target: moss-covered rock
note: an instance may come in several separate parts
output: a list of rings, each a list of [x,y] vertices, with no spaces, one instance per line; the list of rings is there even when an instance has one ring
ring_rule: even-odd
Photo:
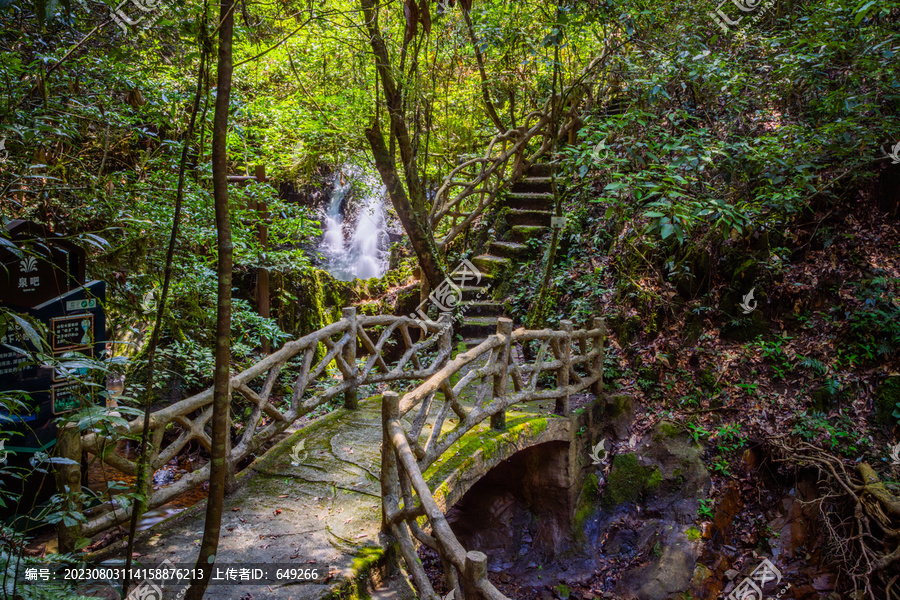
[[[635,502],[643,496],[656,490],[662,481],[662,475],[658,468],[651,466],[641,466],[637,459],[637,455],[632,453],[618,455],[614,458],[603,500],[604,505],[615,506],[627,502]]]
[[[615,333],[620,344],[629,344],[637,333],[641,331],[641,318],[635,314],[629,317],[617,316],[612,319],[611,328]]]
[[[898,408],[897,404],[900,403],[900,377],[896,376],[886,378],[876,389],[874,394],[875,414],[877,421],[884,426],[891,427],[898,421],[892,415],[893,411]]]
[[[701,386],[705,391],[710,392],[714,391],[716,384],[716,378],[714,370],[712,367],[708,367],[699,372],[698,379]]]

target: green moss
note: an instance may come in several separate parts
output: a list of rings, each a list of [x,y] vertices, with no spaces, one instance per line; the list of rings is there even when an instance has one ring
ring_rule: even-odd
[[[328,596],[328,600],[365,600],[370,598],[366,588],[366,581],[370,578],[372,571],[382,565],[385,555],[385,551],[382,547],[363,546],[352,560],[351,567],[351,578],[331,590]]]
[[[352,562],[353,575],[357,576],[370,573],[372,569],[378,565],[384,556],[385,552],[383,548],[379,547],[372,547],[368,546],[362,548]]]
[[[633,338],[641,329],[641,318],[635,314],[630,317],[626,318],[617,317],[612,321],[612,328],[615,333],[620,344],[629,344]]]
[[[554,588],[557,595],[560,599],[565,600],[569,599],[571,595],[571,588],[570,588],[564,584],[559,584]]]
[[[609,419],[613,419],[623,415],[630,411],[632,407],[631,400],[628,396],[622,395],[617,395],[612,397],[606,406],[604,416]]]
[[[638,465],[637,456],[633,453],[618,455],[614,458],[603,500],[604,505],[615,506],[627,502],[635,502],[643,495],[655,491],[659,486],[662,480],[662,473],[655,467]]]
[[[479,431],[471,431],[465,435],[444,454],[451,457],[442,462],[436,462],[423,474],[430,485],[443,483],[453,472],[466,470],[474,466],[476,454],[480,451],[485,461],[491,460],[501,449],[501,443],[510,440],[516,440],[522,437],[534,438],[547,429],[549,425],[548,419],[544,417],[537,418],[529,416],[525,416],[509,421],[506,430],[502,431],[493,430]]]
[[[699,378],[699,382],[702,388],[707,391],[714,391],[716,384],[716,378],[712,367],[709,367],[700,372],[698,378]]]
[[[595,473],[590,473],[585,478],[580,491],[573,522],[573,533],[576,540],[580,543],[584,543],[584,525],[596,509],[596,503],[598,496],[598,479]]]
[[[879,422],[885,425],[893,425],[895,420],[892,414],[898,402],[900,402],[900,377],[888,377],[875,391],[875,403],[876,416]]]
[[[689,527],[685,532],[685,534],[690,541],[698,541],[701,537],[701,532],[698,528],[694,527]]]
[[[676,424],[666,421],[662,421],[659,426],[661,433],[666,437],[671,438],[676,437],[680,434],[681,430]]]

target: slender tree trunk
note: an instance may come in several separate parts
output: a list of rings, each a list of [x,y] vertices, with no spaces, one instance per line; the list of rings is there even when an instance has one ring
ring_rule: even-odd
[[[435,288],[441,284],[446,274],[439,258],[428,218],[424,185],[419,175],[417,161],[403,107],[402,91],[395,80],[386,46],[378,26],[376,9],[373,0],[360,0],[364,15],[372,49],[375,57],[377,74],[381,82],[393,135],[400,153],[406,187],[404,191],[393,154],[387,148],[377,121],[365,132],[376,160],[377,167],[385,184],[390,192],[392,201],[417,254],[423,277],[431,288]]]
[[[207,53],[205,46],[201,52],[197,85],[189,124],[185,133],[179,168],[179,176],[174,209],[173,222],[167,251],[163,285],[147,353],[148,361],[147,365],[148,382],[153,382],[155,373],[155,353],[160,335],[172,275],[175,246],[177,240],[183,201],[185,176],[190,147],[193,136],[199,108],[200,99],[203,92],[203,81],[206,68]],[[143,430],[141,436],[140,456],[138,464],[138,474],[135,487],[144,496],[133,506],[127,544],[125,573],[130,573],[135,535],[139,519],[146,509],[150,491],[150,466],[147,462],[148,441],[152,395],[152,385],[148,384],[144,400]],[[127,596],[131,581],[127,577],[123,583],[123,596]]]
[[[441,273],[441,267],[437,259],[430,229],[427,222],[428,217],[426,213],[415,211],[398,176],[395,162],[385,144],[380,127],[377,122],[364,131],[373,151],[376,165],[388,192],[395,210],[410,238],[424,273]],[[427,278],[429,286],[432,290],[444,278],[439,275],[437,281]]]
[[[217,234],[218,266],[218,293],[211,447],[211,467],[204,533],[196,566],[203,570],[203,580],[192,584],[186,595],[186,600],[201,600],[208,584],[219,541],[228,465],[229,406],[230,400],[230,357],[232,262],[233,246],[231,232],[227,183],[227,135],[233,63],[232,50],[233,26],[233,0],[221,0],[220,17],[216,99],[213,126],[212,149],[213,188]]]
[[[486,111],[490,119],[501,134],[507,131],[502,123],[490,98],[487,77],[482,54],[478,46],[473,25],[470,18],[469,13],[464,7],[462,10],[468,33],[475,55],[481,81],[481,89]]]

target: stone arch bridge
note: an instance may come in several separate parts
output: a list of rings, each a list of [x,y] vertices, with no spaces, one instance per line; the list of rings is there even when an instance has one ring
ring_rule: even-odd
[[[316,570],[316,582],[290,579],[225,588],[212,584],[206,597],[310,599],[364,597],[364,591],[381,598],[437,598],[415,553],[419,544],[433,548],[443,560],[445,582],[456,591],[455,598],[506,598],[486,579],[487,556],[464,548],[449,526],[445,515],[484,475],[522,451],[551,445],[553,458],[536,478],[553,486],[565,513],[573,517],[584,472],[590,465],[588,451],[600,424],[604,328],[600,318],[585,330],[564,321],[560,330],[513,331],[511,320],[500,319],[496,333],[477,346],[452,356],[448,323],[414,321],[405,317],[359,317],[349,308],[341,321],[291,343],[231,380],[236,402],[249,404],[253,411],[231,452],[233,463],[268,449],[237,476],[239,489],[226,499],[217,563],[223,567],[247,565]],[[137,561],[148,568],[167,561],[187,566],[196,558],[204,522],[203,502],[141,534],[136,544]],[[149,463],[159,469],[192,439],[208,445],[209,395],[205,392],[152,414],[151,427],[156,450]],[[93,516],[84,530],[88,534],[128,517],[129,512],[115,509]],[[344,406],[295,429],[298,418],[341,396]],[[80,438],[80,445],[95,453],[115,432],[93,431]],[[165,488],[151,492],[151,507],[165,504],[174,493]],[[105,460],[123,471],[130,467],[126,458],[111,452]],[[117,543],[94,557],[112,561],[122,549]],[[159,434],[175,422],[178,436]],[[165,588],[166,597],[178,592]]]

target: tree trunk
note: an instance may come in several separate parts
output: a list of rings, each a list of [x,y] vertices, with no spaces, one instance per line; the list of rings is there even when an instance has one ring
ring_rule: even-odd
[[[208,584],[219,541],[228,465],[229,406],[230,400],[230,357],[232,260],[233,246],[231,232],[227,183],[227,143],[228,116],[232,76],[233,0],[221,0],[217,76],[217,90],[213,127],[212,150],[213,188],[217,234],[218,266],[218,300],[216,334],[214,385],[211,446],[211,466],[204,532],[196,567],[203,570],[203,579],[192,584],[186,595],[186,600],[201,600]]]
[[[398,215],[405,230],[410,238],[429,288],[434,289],[440,284],[444,277],[441,266],[437,258],[435,245],[428,221],[428,215],[423,211],[416,211],[412,206],[397,172],[396,164],[386,145],[377,121],[372,127],[365,130],[365,134],[371,146],[377,168],[387,189],[395,210]]]
[[[480,76],[482,93],[486,111],[491,121],[501,134],[505,133],[507,130],[503,125],[490,98],[487,76],[485,71],[483,57],[477,43],[473,25],[470,18],[469,13],[464,7],[462,10],[468,33],[475,55]]]
[[[423,277],[431,288],[436,288],[444,280],[446,273],[438,257],[428,217],[424,184],[419,176],[416,156],[405,119],[402,92],[395,81],[387,48],[379,30],[374,0],[360,0],[364,15],[371,45],[376,61],[376,68],[385,97],[387,110],[390,118],[391,130],[400,152],[406,189],[401,182],[394,156],[386,147],[377,119],[370,129],[366,129],[366,135],[375,157],[377,167],[390,194],[391,199],[417,254]]]

